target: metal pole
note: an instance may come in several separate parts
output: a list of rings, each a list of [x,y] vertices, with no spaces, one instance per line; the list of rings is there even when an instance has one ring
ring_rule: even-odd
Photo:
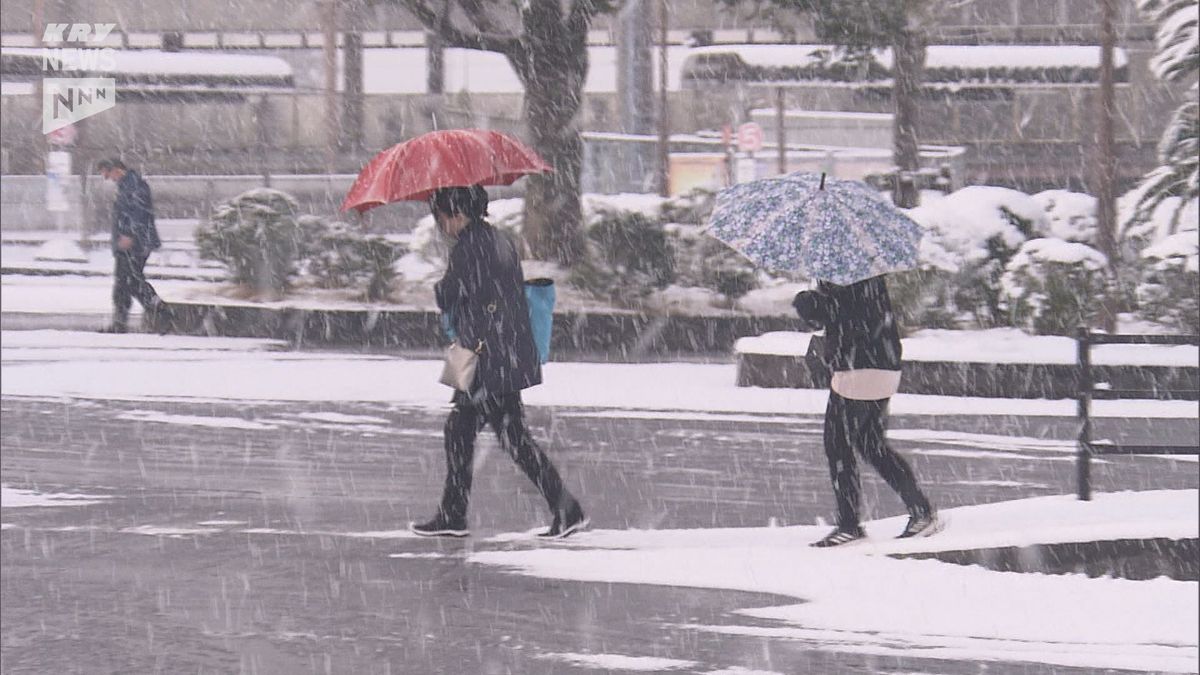
[[[1114,58],[1116,35],[1114,22],[1116,9],[1114,0],[1102,0],[1101,48],[1098,135],[1099,160],[1098,164],[1097,209],[1099,234],[1098,239],[1099,247],[1108,260],[1108,275],[1115,278],[1117,261],[1116,232],[1116,179],[1117,165],[1114,128],[1115,107]],[[1100,315],[1103,327],[1108,332],[1114,332],[1116,316],[1115,298],[1106,291]]]
[[[667,0],[659,0],[660,43],[659,76],[660,99],[659,104],[659,170],[658,183],[660,195],[667,198],[670,194],[669,107],[668,102],[668,13]]]
[[[337,9],[336,0],[326,0],[321,4],[323,31],[323,61],[325,80],[326,137],[327,173],[333,173],[336,161],[336,149],[340,133],[340,129],[336,90],[337,76]]]
[[[1077,480],[1078,500],[1091,501],[1090,468],[1091,445],[1090,402],[1093,385],[1090,360],[1090,330],[1086,325],[1079,327],[1077,334],[1077,414],[1079,425],[1077,456]]]
[[[776,89],[776,112],[777,134],[777,172],[782,175],[787,173],[787,144],[785,118],[785,95],[783,86]]]

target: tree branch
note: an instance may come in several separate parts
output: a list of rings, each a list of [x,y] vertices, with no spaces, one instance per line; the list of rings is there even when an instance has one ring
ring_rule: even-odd
[[[585,37],[595,15],[603,9],[600,5],[608,5],[604,0],[573,0],[566,22],[567,31],[572,35],[578,35],[583,34]]]
[[[450,47],[497,52],[511,56],[520,54],[523,49],[520,40],[512,36],[483,31],[475,32],[464,31],[455,26],[447,14],[443,22],[441,15],[432,9],[425,0],[402,0],[404,5],[410,10],[427,29],[439,34]]]

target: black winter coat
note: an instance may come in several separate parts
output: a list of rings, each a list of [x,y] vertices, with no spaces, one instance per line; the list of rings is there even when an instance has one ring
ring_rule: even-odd
[[[519,254],[511,241],[486,222],[478,220],[469,224],[461,233],[450,254],[449,263],[443,277],[434,287],[439,310],[450,315],[460,345],[474,349],[482,343],[472,394],[478,396],[492,396],[516,392],[540,384],[542,380],[541,367],[532,333]]]
[[[132,250],[135,254],[146,255],[162,246],[156,227],[153,204],[150,188],[146,181],[135,171],[127,170],[116,186],[118,190],[113,213],[112,240],[112,251],[119,252],[117,242],[120,235],[128,236],[135,241]]]
[[[796,295],[793,304],[800,318],[814,329],[824,328],[826,332],[825,349],[825,360],[832,371],[867,369],[899,370],[902,352],[898,329],[884,278],[878,276],[843,287],[821,281],[816,291],[805,291]]]

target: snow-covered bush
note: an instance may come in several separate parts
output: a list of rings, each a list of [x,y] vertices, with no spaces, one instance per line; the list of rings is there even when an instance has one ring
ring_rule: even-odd
[[[745,258],[717,240],[704,234],[700,226],[671,223],[664,227],[671,250],[676,285],[703,288],[719,293],[728,304],[758,287],[758,274],[754,265]]]
[[[888,275],[887,280],[893,307],[904,330],[914,330],[922,328],[952,328],[957,326],[961,312],[956,303],[955,284],[961,275],[961,268],[953,255],[946,248],[938,231],[927,231],[920,242],[919,255],[919,265],[917,269]]]
[[[933,317],[917,320],[943,321],[949,313],[968,312],[979,325],[986,327],[1009,325],[1010,317],[1001,305],[1001,278],[1009,261],[1025,241],[1050,230],[1045,208],[1037,200],[1019,191],[991,186],[971,186],[959,190],[933,202],[910,210],[909,215],[927,229],[921,255],[932,257],[924,263],[927,269],[938,269],[949,276],[946,280],[953,307],[929,305],[937,308]],[[931,258],[941,258],[942,264],[934,264]],[[935,298],[946,295],[938,292]]]
[[[1047,190],[1033,195],[1032,199],[1042,206],[1046,214],[1046,230],[1038,232],[1039,236],[1052,237],[1071,242],[1082,243],[1095,246],[1097,239],[1097,199],[1092,195],[1064,190]]]
[[[1200,333],[1200,234],[1195,230],[1172,235],[1142,251],[1142,277],[1137,289],[1138,313],[1141,318],[1157,322],[1191,334]]]
[[[707,223],[715,205],[716,192],[702,188],[697,188],[686,194],[672,198],[662,206],[662,219],[667,222],[695,225],[703,225]]]
[[[320,286],[326,288],[348,288],[358,286],[364,287],[366,300],[375,301],[386,299],[396,274],[393,264],[398,256],[395,245],[382,236],[369,234],[341,222],[334,222],[327,225],[321,223],[321,232],[315,239],[315,245],[306,251],[307,273],[316,279]]]
[[[584,262],[572,270],[571,280],[573,285],[620,303],[635,303],[653,291],[663,289],[675,279],[674,260],[663,228],[659,223],[636,211],[603,213],[587,225],[589,254]]]
[[[1176,84],[1181,92],[1186,85],[1187,90],[1163,133],[1158,146],[1158,157],[1160,165],[1145,175],[1137,188],[1135,219],[1144,221],[1167,199],[1180,198],[1180,207],[1200,196],[1200,86],[1196,78],[1200,70],[1200,0],[1138,0],[1137,4],[1140,11],[1157,25],[1156,38],[1156,52],[1150,63],[1150,68],[1159,79]],[[1172,223],[1178,223],[1183,215],[1178,207],[1171,214]]]
[[[1106,257],[1088,245],[1055,238],[1038,238],[1026,242],[1012,258],[1001,280],[1001,303],[1009,310],[1014,325],[1039,335],[1072,335],[1078,326],[1092,323],[1105,290],[1105,270],[1107,263]]]
[[[283,192],[267,188],[257,188],[245,192],[216,208],[210,219],[197,229],[196,240],[201,257],[219,261],[227,266],[236,282],[254,287],[260,292],[281,295],[289,286],[291,277],[296,274],[296,265],[309,237],[298,216],[298,205],[294,198]]]

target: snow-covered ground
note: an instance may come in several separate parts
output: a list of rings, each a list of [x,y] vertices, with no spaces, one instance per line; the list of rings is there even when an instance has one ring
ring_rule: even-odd
[[[133,334],[116,336],[64,331],[6,331],[0,334],[0,392],[4,395],[114,399],[235,400],[268,401],[375,401],[415,407],[447,408],[450,390],[438,382],[442,362],[385,355],[282,351],[271,341],[227,338],[210,342],[205,338]],[[735,364],[664,363],[630,364],[551,362],[545,367],[544,384],[526,391],[523,399],[530,405],[559,408],[599,408],[629,411],[675,411],[704,416],[712,413],[767,414],[822,414],[828,393],[822,390],[735,387]],[[963,414],[1075,416],[1075,401],[946,397],[901,394],[892,399],[893,414]],[[1094,401],[1093,416],[1200,418],[1197,401]]]
[[[690,623],[688,629],[809,642],[825,651],[986,661],[1025,662],[1092,668],[1124,668],[1165,672],[1196,672],[1198,665],[1198,583],[1161,578],[1137,581],[1070,574],[1005,573],[929,560],[897,559],[892,554],[1148,537],[1196,538],[1200,519],[1196,490],[1099,494],[1089,503],[1064,495],[945,510],[946,529],[933,538],[902,542],[890,539],[904,525],[899,517],[869,522],[870,540],[839,550],[815,550],[806,545],[826,532],[822,526],[759,528],[588,532],[559,544],[529,547],[530,532],[496,536],[473,548],[466,560],[545,578],[751,591],[795,598],[796,602],[738,609],[756,622]],[[0,395],[62,398],[287,401],[375,401],[415,407],[447,407],[450,391],[436,382],[441,362],[389,356],[285,351],[277,341],[53,331],[0,332]],[[527,391],[526,402],[587,414],[717,420],[724,417],[769,420],[824,411],[824,391],[738,388],[733,365],[552,363],[546,367],[546,384]],[[1074,401],[1003,400],[901,395],[894,398],[893,413],[954,414],[1074,415]],[[629,670],[686,671],[691,662],[622,655],[563,652],[543,657],[565,664]],[[249,536],[279,534],[283,530],[246,527],[246,523],[206,520],[189,526],[146,524],[120,529],[122,534],[176,538],[234,532]],[[1198,418],[1197,402],[1097,401],[1096,415]],[[105,499],[97,495],[46,494],[3,487],[2,507],[64,508]],[[272,421],[130,412],[128,418],[182,424],[270,430]],[[382,540],[412,537],[406,530],[306,533]],[[323,421],[375,423],[375,417],[321,413]],[[1034,439],[1010,439],[1070,454],[1071,444]],[[933,433],[903,429],[892,434]]]
[[[817,526],[710,530],[602,531],[586,533],[553,548],[475,552],[469,560],[539,577],[584,581],[652,584],[760,592],[795,597],[799,604],[741,609],[739,613],[773,623],[759,626],[692,624],[691,629],[816,642],[825,650],[885,655],[913,655],[984,661],[1023,661],[1089,668],[1122,668],[1168,672],[1196,672],[1198,665],[1198,583],[1161,578],[1145,581],[995,571],[928,560],[895,559],[890,554],[1018,546],[1040,543],[1099,541],[1130,537],[1196,538],[1198,530],[1197,490],[1101,493],[1090,503],[1068,496],[1053,496],[947,510],[945,531],[928,539],[898,541],[890,538],[903,527],[903,517],[867,523],[870,540],[841,549],[817,550],[806,545],[827,531]]]

